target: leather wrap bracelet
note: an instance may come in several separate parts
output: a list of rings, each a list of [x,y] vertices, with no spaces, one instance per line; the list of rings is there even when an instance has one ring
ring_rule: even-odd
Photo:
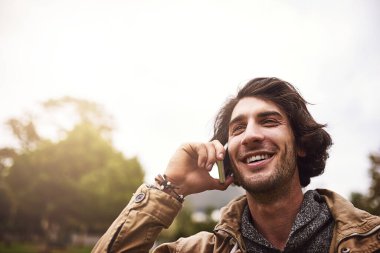
[[[184,196],[176,192],[176,189],[180,189],[179,188],[170,182],[165,174],[163,176],[159,174],[155,177],[155,181],[159,187],[158,188],[163,191],[169,194],[175,198],[180,202],[183,203],[184,201]]]

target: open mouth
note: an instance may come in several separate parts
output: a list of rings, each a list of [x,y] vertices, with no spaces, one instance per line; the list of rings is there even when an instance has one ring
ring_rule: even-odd
[[[248,157],[245,161],[247,164],[251,164],[263,161],[269,159],[274,155],[272,154],[260,154],[256,155],[253,155]]]

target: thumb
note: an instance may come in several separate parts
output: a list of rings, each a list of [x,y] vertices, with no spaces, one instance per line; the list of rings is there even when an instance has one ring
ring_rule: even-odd
[[[225,190],[230,186],[233,182],[234,181],[232,176],[228,176],[226,179],[227,180],[223,183],[220,182],[219,179],[217,179],[213,178],[212,183],[212,185],[213,189],[218,190],[224,191]]]

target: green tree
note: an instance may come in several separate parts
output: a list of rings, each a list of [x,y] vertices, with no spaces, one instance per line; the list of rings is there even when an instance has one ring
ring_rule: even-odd
[[[10,190],[3,184],[1,185],[0,186],[0,202],[1,206],[0,211],[0,238],[1,240],[1,235],[7,230],[9,225],[8,223],[10,218],[11,218],[11,214],[13,205]]]
[[[64,100],[52,100],[48,103],[49,111],[54,104],[56,112],[63,111],[66,106],[73,106],[78,109],[70,111],[76,115],[80,115],[70,129],[64,129],[64,133],[59,140],[54,141],[40,136],[37,132],[39,122],[35,120],[24,121],[13,118],[8,124],[22,145],[16,150],[9,148],[3,149],[3,160],[0,153],[0,182],[10,190],[12,194],[3,195],[0,188],[0,197],[5,196],[9,198],[9,213],[3,214],[11,217],[8,231],[25,238],[47,235],[51,240],[65,242],[71,232],[82,232],[103,233],[126,204],[139,184],[143,181],[144,174],[141,166],[136,157],[126,159],[123,154],[114,148],[109,137],[112,130],[99,106],[85,101],[65,98]],[[62,127],[58,126],[57,131],[62,131]],[[79,106],[84,104],[88,107]]]
[[[380,153],[374,153],[370,154],[369,158],[371,162],[371,166],[369,172],[371,179],[371,184],[367,193],[365,194],[355,192],[351,194],[351,200],[354,205],[359,208],[367,211],[375,215],[380,215]]]
[[[194,208],[189,203],[185,203],[184,207],[182,209],[174,220],[170,227],[167,229],[162,231],[159,236],[158,241],[160,243],[174,241],[182,237],[187,237],[195,234],[202,231],[212,231],[217,223],[212,217],[212,212],[216,209],[210,206],[205,209],[202,213],[204,216],[204,220],[200,221],[193,220]]]

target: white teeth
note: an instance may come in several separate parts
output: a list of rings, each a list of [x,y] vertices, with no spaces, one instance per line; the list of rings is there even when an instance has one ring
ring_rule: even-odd
[[[267,154],[263,154],[265,155],[258,155],[247,158],[247,163],[255,162],[261,160],[268,159],[270,156]]]

